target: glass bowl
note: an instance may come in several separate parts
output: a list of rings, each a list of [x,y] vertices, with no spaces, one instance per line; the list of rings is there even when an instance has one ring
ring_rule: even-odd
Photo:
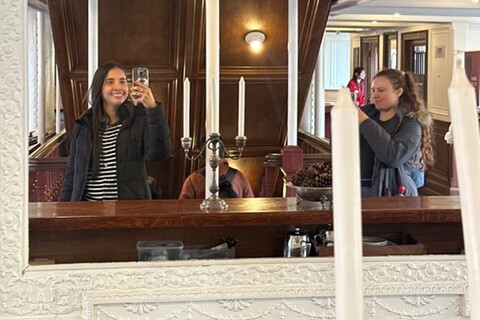
[[[296,186],[289,182],[288,181],[287,186],[293,189],[298,197],[303,200],[314,202],[320,202],[323,204],[327,202],[333,202],[333,187],[306,187]]]

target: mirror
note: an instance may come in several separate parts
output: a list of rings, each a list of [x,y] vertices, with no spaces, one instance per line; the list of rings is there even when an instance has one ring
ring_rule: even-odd
[[[242,160],[246,163],[245,167],[254,167],[256,171],[251,174],[252,185],[257,184],[265,154],[278,151],[283,142],[279,131],[286,116],[285,108],[287,87],[285,73],[287,60],[284,41],[286,30],[284,26],[279,29],[272,28],[267,34],[266,44],[270,43],[264,56],[252,56],[237,42],[227,42],[240,38],[247,26],[232,18],[231,20],[239,34],[225,29],[221,41],[228,43],[224,52],[227,58],[232,57],[232,63],[222,59],[222,67],[226,70],[225,80],[221,88],[222,119],[226,119],[223,133],[228,141],[232,141],[236,131],[236,100],[238,76],[246,72],[255,72],[244,66],[250,66],[259,72],[253,78],[250,85],[247,76],[247,91],[252,98],[247,99],[247,124],[246,133],[248,137],[246,157]],[[191,25],[194,34],[175,32],[185,27],[169,29],[171,25],[182,26],[183,16],[178,12],[185,12],[192,16],[199,18],[201,14],[188,4],[186,8],[177,2],[157,2],[159,8],[153,12],[176,12],[166,21],[158,18],[165,24],[159,37],[169,40],[162,41],[162,46],[154,44],[149,52],[160,51],[159,55],[144,54],[148,62],[156,65],[152,77],[157,77],[157,81],[152,81],[159,98],[168,104],[169,121],[174,124],[172,139],[176,144],[175,155],[164,163],[152,165],[159,176],[168,176],[162,188],[168,190],[166,198],[176,198],[183,179],[177,179],[185,174],[191,163],[178,161],[182,156],[182,151],[178,144],[181,133],[181,127],[177,120],[180,119],[179,97],[182,91],[180,80],[184,77],[183,69],[198,68],[185,73],[197,76],[192,96],[197,106],[192,113],[192,119],[197,119],[194,123],[193,135],[202,136],[203,125],[201,120],[204,116],[204,81],[202,77],[203,64],[202,29],[198,24]],[[80,56],[74,69],[65,71],[62,79],[66,78],[67,83],[73,83],[71,92],[63,93],[69,102],[65,105],[71,106],[82,97],[86,90],[86,63],[84,56]],[[113,30],[119,30],[118,21],[126,21],[122,18],[122,12],[128,12],[121,5],[118,12],[102,22],[111,27],[100,28],[104,38]],[[66,4],[61,1],[51,0],[48,4],[58,9],[61,4],[67,6],[67,12],[86,12],[86,2],[70,3]],[[100,53],[101,59],[108,57],[119,58],[118,51],[114,45],[105,47]],[[315,50],[302,49],[310,55],[304,61],[307,69],[313,70],[317,56]],[[310,83],[306,70],[300,85],[301,93],[305,96]],[[286,7],[284,2],[280,10],[270,10],[286,19]],[[66,116],[65,121],[71,121],[82,110],[76,109]],[[311,8],[307,2],[300,2],[301,12],[309,13]],[[196,58],[193,62],[188,63],[180,59],[183,53]],[[74,40],[81,41],[77,39],[63,39],[64,50]],[[83,40],[87,36],[84,29],[79,30],[77,36]],[[59,64],[67,65],[66,56],[58,56]],[[128,48],[130,56],[135,56],[137,47],[133,46]],[[270,5],[278,6],[277,0],[263,2],[265,6]],[[273,70],[284,70],[277,73],[265,72],[269,67]],[[173,168],[177,175],[167,174],[168,168]],[[74,14],[75,19],[85,19],[79,14]],[[101,1],[100,6],[107,6],[108,1]],[[147,46],[151,38],[143,40]],[[241,51],[237,56],[233,47]],[[269,19],[267,15],[263,15],[262,19]],[[248,13],[248,7],[242,10]],[[53,28],[58,31],[65,28]],[[133,60],[127,63],[136,64]],[[229,2],[224,1],[228,7]]]
[[[137,65],[147,65],[150,70],[150,85],[156,97],[165,107],[174,145],[171,157],[162,162],[148,164],[148,171],[160,184],[162,198],[173,199],[178,197],[183,181],[190,172],[198,169],[198,165],[184,160],[184,153],[180,145],[182,134],[182,110],[183,78],[188,77],[190,81],[191,108],[190,113],[191,134],[194,148],[205,134],[205,55],[204,6],[196,5],[196,1],[142,1],[135,11],[131,12],[131,1],[121,1],[111,8],[108,1],[99,1],[99,63],[114,59],[120,61],[128,70]],[[234,164],[246,174],[256,194],[259,194],[259,177],[265,156],[270,153],[278,153],[284,142],[286,128],[284,124],[287,117],[288,57],[286,36],[287,32],[288,8],[287,1],[265,0],[260,7],[255,1],[247,1],[239,10],[237,1],[222,1],[220,41],[223,45],[220,54],[222,73],[220,85],[220,131],[228,149],[234,150],[238,119],[238,84],[240,77],[245,75],[246,102],[245,133],[248,139],[242,161]],[[68,134],[72,129],[74,121],[86,108],[81,102],[87,89],[87,1],[67,3],[60,0],[52,0],[47,3],[56,13],[51,16],[59,70],[60,88],[65,114],[64,122]],[[321,40],[321,35],[328,12],[328,1],[299,1],[299,15],[305,28],[317,31],[308,41],[301,41],[299,50],[304,53],[300,74],[299,95],[306,96]],[[261,29],[266,37],[262,51],[253,54],[244,36],[253,29]],[[112,32],[125,29],[125,20],[129,25],[128,32]],[[144,25],[158,25],[156,29],[146,29]]]
[[[24,0],[0,2],[0,29],[10,31],[0,33],[2,50],[7,53],[0,62],[0,69],[4,77],[10,81],[0,81],[0,142],[0,166],[2,173],[0,177],[0,240],[2,244],[0,274],[0,280],[5,298],[0,305],[0,314],[2,318],[18,319],[52,317],[96,319],[100,316],[118,318],[158,318],[167,316],[190,315],[201,317],[197,309],[213,315],[228,312],[244,318],[251,317],[251,305],[258,313],[271,314],[275,319],[285,316],[284,310],[312,310],[317,313],[327,312],[318,305],[330,305],[334,296],[331,272],[334,268],[331,260],[319,263],[280,259],[267,261],[260,259],[230,263],[212,261],[198,265],[194,263],[152,263],[147,266],[136,263],[110,264],[85,264],[70,266],[28,266],[27,199],[28,190],[27,171],[27,149],[26,74],[25,59],[27,38],[24,31],[26,8]],[[465,262],[460,259],[442,256],[440,260],[435,262],[436,270],[426,270],[425,262],[412,259],[407,262],[388,260],[388,269],[395,270],[395,274],[389,274],[371,282],[371,296],[385,296],[385,288],[390,282],[398,284],[398,274],[411,274],[412,270],[420,270],[414,275],[429,274],[437,275],[432,280],[442,299],[433,299],[444,305],[455,306],[464,301],[467,287]],[[422,280],[408,286],[406,291],[397,291],[403,302],[406,295],[411,295],[412,302],[419,294],[432,295],[431,286],[426,286]],[[370,273],[385,275],[385,260],[371,259]],[[453,279],[435,271],[440,270],[456,270]],[[424,312],[436,307],[428,303]],[[286,317],[295,318],[299,313],[293,312]],[[454,318],[450,313],[444,318]]]

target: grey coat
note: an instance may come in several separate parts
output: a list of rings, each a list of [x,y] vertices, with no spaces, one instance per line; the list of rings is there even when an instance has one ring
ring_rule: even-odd
[[[146,160],[162,160],[169,156],[171,149],[170,131],[163,108],[160,104],[155,108],[147,109],[142,106],[134,106],[128,101],[119,107],[119,116],[123,124],[118,135],[116,146],[118,194],[118,200],[137,199],[151,199],[151,193],[147,181]],[[73,132],[63,186],[59,197],[59,201],[82,201],[88,171],[92,163],[91,157],[92,147],[91,131],[92,109],[89,109],[76,121]]]
[[[360,132],[369,146],[360,145],[361,152],[374,152],[374,158],[372,178],[372,196],[390,196],[397,195],[399,186],[402,185],[405,187],[405,196],[417,196],[418,192],[415,183],[411,177],[412,171],[419,166],[418,162],[421,156],[422,125],[428,121],[431,121],[430,115],[425,111],[405,114],[404,110],[401,106],[397,109],[398,125],[390,132],[388,132],[374,120],[379,113],[373,104],[361,108],[370,118],[360,124]]]

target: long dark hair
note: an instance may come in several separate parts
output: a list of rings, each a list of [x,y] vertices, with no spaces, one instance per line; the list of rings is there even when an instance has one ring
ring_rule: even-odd
[[[412,113],[416,114],[423,113],[429,118],[422,121],[422,140],[421,149],[423,158],[422,163],[424,169],[427,169],[433,166],[435,162],[434,156],[433,133],[433,127],[430,113],[425,106],[424,102],[420,97],[418,86],[415,80],[413,73],[409,71],[403,71],[395,69],[384,69],[375,75],[374,79],[380,77],[384,77],[388,79],[395,90],[402,88],[403,92],[399,98],[399,106],[405,110],[406,114]]]
[[[99,159],[102,147],[102,142],[99,135],[109,123],[109,119],[104,110],[104,104],[102,94],[102,90],[105,79],[111,69],[118,68],[122,70],[125,74],[125,68],[119,63],[111,61],[99,66],[93,77],[92,83],[87,93],[84,98],[84,102],[88,101],[92,109],[91,133],[92,145],[93,145],[92,150],[92,170],[94,177],[98,173],[99,167]]]
[[[357,80],[358,80],[358,75],[359,75],[364,71],[366,70],[362,67],[355,67],[353,72],[352,79]]]

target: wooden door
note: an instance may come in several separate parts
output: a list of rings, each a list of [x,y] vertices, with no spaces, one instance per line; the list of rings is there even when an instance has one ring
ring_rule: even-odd
[[[428,40],[428,31],[424,31],[421,31],[402,34],[402,64],[401,66],[403,71],[410,71],[413,73],[418,85],[420,97],[427,101],[427,72]]]
[[[390,32],[388,33],[384,33],[383,37],[384,37],[383,63],[383,68],[391,68],[396,69],[398,65],[398,32]]]
[[[379,36],[370,36],[368,37],[361,37],[361,66],[365,68],[366,73],[365,82],[365,88],[367,101],[368,101],[369,91],[370,93],[371,80],[376,74],[379,70],[378,71],[379,61]]]

